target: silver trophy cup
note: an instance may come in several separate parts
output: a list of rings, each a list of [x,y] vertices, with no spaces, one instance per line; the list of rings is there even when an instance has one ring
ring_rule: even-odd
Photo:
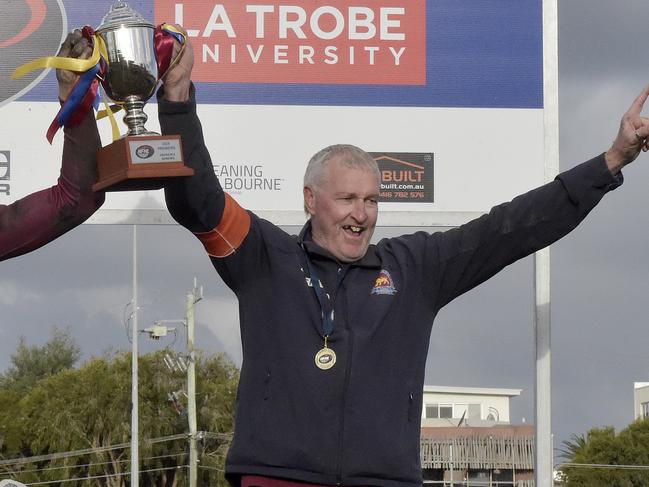
[[[158,79],[158,70],[155,53],[154,40],[154,25],[144,19],[141,15],[130,8],[124,1],[117,0],[103,19],[101,24],[95,31],[96,35],[102,39],[106,47],[108,59],[107,73],[101,83],[109,99],[122,103],[125,110],[124,121],[128,128],[127,136],[136,135],[156,135],[145,129],[144,125],[148,117],[143,110],[144,104],[154,93]]]
[[[126,135],[99,149],[97,157],[98,180],[92,188],[96,191],[122,191],[158,189],[164,186],[168,178],[189,176],[193,174],[193,170],[184,165],[180,135],[160,135],[146,130],[144,126],[147,117],[143,110],[145,103],[153,94],[156,88],[159,75],[157,65],[154,41],[155,27],[122,1],[117,0],[94,33],[106,44],[107,68],[102,84],[107,96],[114,101],[122,104],[125,110],[124,121],[129,128]]]

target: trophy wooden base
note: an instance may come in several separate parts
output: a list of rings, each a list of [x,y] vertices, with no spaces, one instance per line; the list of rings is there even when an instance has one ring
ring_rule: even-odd
[[[185,166],[182,159],[182,150],[180,136],[168,135],[164,136],[152,135],[126,136],[102,148],[98,152],[97,162],[98,168],[98,182],[93,185],[93,191],[110,191],[153,190],[162,188],[166,180],[171,177],[190,176],[194,174],[193,170]]]

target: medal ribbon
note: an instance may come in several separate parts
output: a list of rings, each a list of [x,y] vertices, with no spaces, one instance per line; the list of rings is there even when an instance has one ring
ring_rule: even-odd
[[[308,275],[315,293],[317,299],[321,309],[322,327],[322,334],[325,340],[333,333],[334,325],[334,302],[318,278],[314,267],[305,248],[303,247]],[[349,267],[345,267],[343,272],[339,273],[336,285],[336,295],[340,288]]]
[[[79,124],[91,108],[97,109],[102,97],[99,88],[100,82],[104,77],[108,64],[108,57],[105,45],[100,37],[95,35],[94,30],[86,25],[82,30],[82,35],[89,40],[93,48],[92,56],[88,59],[70,58],[56,56],[42,57],[18,67],[12,74],[12,80],[21,77],[37,69],[53,68],[82,73],[71,90],[63,105],[52,122],[46,134],[47,139],[51,144],[54,136],[61,126],[71,127]],[[155,52],[160,80],[180,58],[184,50],[186,43],[185,35],[173,26],[166,24],[162,24],[154,30],[154,40]],[[109,106],[104,98],[105,109],[98,112],[97,120],[108,116],[111,124],[113,140],[120,139],[120,132],[113,114],[122,108],[119,103]],[[180,51],[176,57],[172,60],[174,41],[180,42],[182,46]]]

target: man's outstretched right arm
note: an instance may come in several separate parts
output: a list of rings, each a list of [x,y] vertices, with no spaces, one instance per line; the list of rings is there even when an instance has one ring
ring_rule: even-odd
[[[250,227],[250,216],[229,195],[225,194],[215,174],[210,156],[205,144],[201,124],[196,112],[195,92],[190,77],[193,64],[193,56],[191,45],[187,45],[181,59],[165,76],[164,83],[158,92],[158,110],[162,134],[177,134],[181,136],[184,160],[186,165],[194,170],[194,176],[172,179],[165,187],[165,197],[167,206],[174,219],[195,234],[203,244],[210,255],[216,257],[224,257],[235,251],[243,241]]]
[[[225,195],[214,172],[210,156],[204,142],[201,124],[196,113],[196,104],[192,86],[188,99],[184,101],[168,101],[165,96],[166,85],[158,90],[158,108],[162,134],[181,135],[184,163],[195,171],[192,177],[173,178],[165,186],[165,197],[167,206],[174,219],[194,233],[207,232],[219,225],[225,204]]]

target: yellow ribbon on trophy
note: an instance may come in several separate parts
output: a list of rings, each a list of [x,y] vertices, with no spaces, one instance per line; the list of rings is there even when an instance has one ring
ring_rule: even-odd
[[[50,144],[54,134],[59,127],[65,123],[87,94],[91,83],[89,78],[96,78],[101,81],[101,64],[107,67],[109,63],[107,50],[104,41],[89,27],[84,27],[82,31],[84,36],[91,41],[93,48],[91,56],[86,59],[72,58],[57,56],[42,57],[29,62],[16,68],[12,75],[12,80],[21,77],[37,69],[45,69],[49,68],[66,70],[87,75],[83,76],[76,82],[51,125],[47,135]],[[163,78],[182,56],[186,45],[186,37],[184,33],[173,25],[164,23],[157,27],[154,34],[156,53],[159,63],[159,79]],[[108,117],[111,123],[112,135],[114,141],[122,137],[113,113],[122,109],[122,103],[118,102],[109,106],[104,95],[103,100],[105,109],[97,111],[96,120]],[[173,38],[181,44],[179,52],[173,58]],[[91,76],[89,72],[94,70],[95,74]]]
[[[96,67],[102,59],[107,63],[108,55],[103,39],[93,34],[90,38],[93,46],[93,50],[91,55],[88,59],[73,58],[57,56],[47,56],[36,59],[22,65],[15,69],[11,77],[13,80],[19,78],[37,69],[59,69],[66,70],[78,73],[86,73]],[[103,101],[110,120],[112,131],[113,140],[120,139],[120,132],[116,121],[113,115],[113,111],[109,109],[105,96]],[[64,102],[62,111],[72,96],[82,97],[85,93],[80,93],[74,94],[75,85]],[[55,121],[48,131],[48,139],[51,143],[51,138],[58,127],[55,117]]]

